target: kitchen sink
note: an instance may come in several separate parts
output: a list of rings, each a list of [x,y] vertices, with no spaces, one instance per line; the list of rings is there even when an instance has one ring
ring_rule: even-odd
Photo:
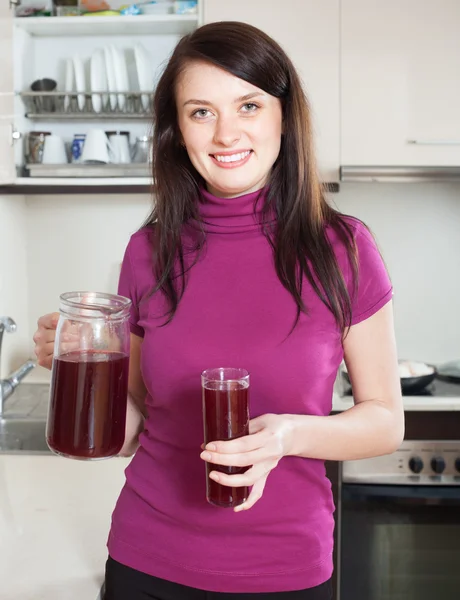
[[[44,420],[17,418],[8,418],[0,417],[0,454],[16,454],[20,453],[27,454],[46,454],[51,453],[45,440],[46,421]]]

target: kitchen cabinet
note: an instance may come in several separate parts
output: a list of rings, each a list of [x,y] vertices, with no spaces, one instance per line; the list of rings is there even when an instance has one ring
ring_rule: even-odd
[[[287,2],[268,2],[264,0],[234,0],[227,2],[220,0],[204,0],[204,22],[232,20],[246,22],[258,27],[276,39],[284,48],[298,69],[305,86],[305,90],[312,105],[314,126],[320,171],[323,180],[329,182],[338,181],[339,158],[339,21],[340,13],[339,0],[330,0],[326,2],[318,2],[314,0],[291,0]]]
[[[449,167],[460,166],[460,68],[460,2],[456,0],[440,0],[436,2],[423,2],[412,0],[383,2],[379,0],[342,0],[341,31],[341,119],[342,123],[341,164],[345,166],[376,166]]]
[[[34,79],[50,77],[59,81],[58,89],[63,90],[65,59],[78,55],[87,63],[95,49],[109,43],[125,48],[139,42],[148,50],[157,73],[160,67],[181,35],[194,29],[203,22],[231,19],[249,22],[265,30],[282,44],[298,67],[313,108],[314,129],[317,141],[320,169],[323,180],[330,182],[338,180],[339,154],[339,0],[333,0],[322,6],[313,0],[291,0],[288,11],[283,4],[269,6],[262,0],[237,0],[227,3],[217,0],[199,0],[197,15],[179,17],[175,15],[140,17],[93,17],[14,18],[12,10],[7,6],[2,6],[2,27],[10,33],[2,38],[2,44],[7,47],[4,56],[11,56],[7,69],[10,82],[10,94],[16,92],[7,111],[1,106],[0,152],[6,155],[0,175],[0,186],[12,183],[26,190],[38,185],[50,192],[53,187],[90,186],[94,190],[109,185],[120,190],[125,186],[149,186],[149,177],[92,178],[24,177],[23,171],[26,133],[30,131],[50,131],[65,138],[68,143],[75,133],[85,132],[90,127],[106,128],[107,121],[78,119],[38,118],[25,108],[24,99],[18,94],[28,89]],[[149,120],[113,118],[109,120],[111,129],[130,130],[136,135],[144,135],[149,132]],[[15,141],[12,151],[11,130],[12,126],[22,138]]]
[[[92,129],[129,131],[132,143],[135,138],[151,135],[151,105],[154,83],[161,71],[163,64],[182,35],[194,30],[200,23],[202,0],[198,0],[198,13],[189,15],[151,15],[104,17],[15,17],[12,2],[2,2],[0,9],[0,46],[2,61],[0,76],[0,187],[11,192],[33,193],[33,191],[75,191],[83,187],[96,191],[149,190],[151,182],[148,164],[123,166],[117,173],[93,173],[95,169],[86,165],[78,174],[73,170],[68,173],[75,165],[57,165],[47,169],[47,173],[33,173],[27,168],[28,133],[37,131],[48,132],[61,137],[69,148],[75,134],[85,134]],[[96,51],[111,46],[122,52],[125,60],[127,87],[107,90],[123,93],[94,95],[95,88],[91,86],[91,61]],[[49,105],[45,108],[45,96],[32,96],[30,88],[31,82],[44,78],[50,78],[58,82],[56,96],[46,98]],[[134,47],[138,43],[144,48],[144,68],[149,70],[152,82],[147,89],[139,89],[143,82],[138,80]],[[67,66],[70,61],[75,75],[72,89],[66,89]],[[113,77],[117,80],[121,69],[113,57],[115,66]],[[96,109],[95,98],[102,102],[102,108]],[[82,66],[78,75],[76,59]],[[110,105],[115,97],[115,106]]]
[[[14,155],[12,145],[12,137],[14,121],[13,52],[13,25],[12,12],[8,2],[2,2],[0,5],[0,54],[2,65],[0,72],[0,183],[12,183],[15,178],[15,172]]]

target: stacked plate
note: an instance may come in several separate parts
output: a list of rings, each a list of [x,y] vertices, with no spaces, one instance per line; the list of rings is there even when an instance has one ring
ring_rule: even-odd
[[[85,65],[80,56],[75,56],[66,60],[65,71],[65,85],[64,109],[67,113],[71,104],[71,98],[76,96],[78,110],[98,113],[103,112],[124,112],[128,110],[127,104],[131,95],[140,95],[141,107],[147,113],[150,108],[150,99],[155,84],[148,53],[141,44],[137,44],[132,48],[128,48],[124,50],[113,45],[108,45],[95,51],[89,61],[89,73],[85,72]],[[87,98],[91,98],[91,106],[88,106]]]

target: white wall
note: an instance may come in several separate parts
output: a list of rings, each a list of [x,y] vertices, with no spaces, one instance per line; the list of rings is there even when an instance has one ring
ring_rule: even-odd
[[[74,195],[28,196],[27,201],[27,236],[29,243],[28,266],[29,288],[29,327],[32,336],[36,328],[38,316],[59,310],[59,295],[65,291],[90,290],[116,292],[119,270],[124,251],[131,234],[138,229],[150,211],[151,200],[148,194],[116,195]],[[36,368],[29,377],[28,381],[43,381],[49,378],[48,372],[41,368]]]
[[[3,354],[0,367],[0,376],[3,377],[16,368],[29,356],[30,349],[28,319],[28,294],[27,261],[26,212],[26,203],[24,197],[13,195],[11,196],[0,196],[0,316],[8,316],[14,319],[17,325],[17,331],[12,334],[5,333],[3,337]]]
[[[129,236],[142,223],[150,208],[149,195],[83,195],[40,196],[0,198],[0,311],[17,319],[21,333],[5,337],[4,369],[14,366],[32,354],[33,344],[31,340],[39,315],[57,310],[59,293],[80,288],[115,291],[120,261]],[[342,184],[340,193],[330,197],[341,211],[360,217],[370,226],[377,238],[394,283],[396,330],[400,357],[416,359],[437,363],[460,357],[460,186],[445,184]],[[29,381],[46,381],[50,375],[39,367],[29,376]]]
[[[370,226],[379,244],[395,288],[394,303],[396,333],[400,358],[406,358],[438,363],[460,357],[460,185],[435,183],[429,184],[356,184],[342,184],[340,194],[333,196],[335,203],[341,211],[359,217]]]

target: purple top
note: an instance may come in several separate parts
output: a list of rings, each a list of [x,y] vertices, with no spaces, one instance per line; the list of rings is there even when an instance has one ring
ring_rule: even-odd
[[[144,229],[133,235],[126,250],[118,292],[132,299],[131,332],[144,338],[141,363],[143,379],[147,389],[148,417],[139,450],[126,470],[126,482],[114,511],[108,545],[112,558],[135,569],[180,584],[211,591],[241,593],[297,590],[317,586],[332,576],[333,500],[323,461],[296,457],[284,457],[269,476],[262,499],[252,509],[238,513],[208,504],[205,498],[205,464],[200,458],[203,435],[200,374],[204,369],[221,366],[243,367],[251,373],[251,418],[265,413],[327,415],[331,412],[333,386],[343,354],[340,334],[330,311],[324,306],[306,280],[303,292],[309,315],[302,314],[295,330],[288,336],[296,315],[296,304],[279,281],[274,268],[271,249],[252,211],[257,192],[231,199],[219,199],[206,192],[201,214],[206,223],[207,241],[205,252],[189,273],[186,290],[173,321],[163,328],[166,303],[161,293],[140,302],[153,286],[150,232]],[[392,298],[392,286],[371,234],[358,222],[351,218],[359,253],[360,285],[353,307],[353,325],[371,316]],[[330,239],[351,292],[350,267],[342,244],[331,230]]]

